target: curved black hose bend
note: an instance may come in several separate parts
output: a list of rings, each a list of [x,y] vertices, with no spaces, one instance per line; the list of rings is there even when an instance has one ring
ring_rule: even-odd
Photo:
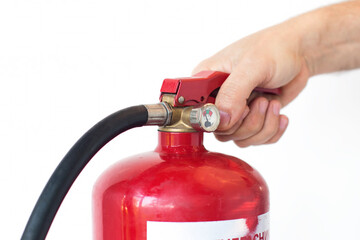
[[[91,159],[101,148],[115,137],[121,133],[132,128],[147,125],[165,125],[168,121],[171,112],[166,104],[161,103],[152,105],[141,105],[127,108],[114,113],[110,115],[95,125],[78,140],[65,156],[53,173],[42,192],[35,206],[29,219],[21,239],[24,240],[44,240],[53,220],[62,202],[73,183],[82,170]]]

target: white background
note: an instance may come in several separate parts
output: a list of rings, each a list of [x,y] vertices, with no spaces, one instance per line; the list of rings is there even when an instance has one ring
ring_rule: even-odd
[[[95,123],[112,112],[136,104],[157,102],[162,79],[169,77],[189,76],[193,67],[199,62],[237,39],[306,11],[333,2],[332,0],[299,0],[295,1],[281,0],[242,0],[120,1],[71,0],[66,1],[40,0],[33,1],[17,0],[12,1],[2,0],[0,4],[0,233],[0,239],[19,239],[33,207],[43,187],[60,160],[80,136]],[[290,105],[283,110],[290,118],[289,128],[280,142],[274,145],[239,149],[232,143],[219,143],[209,133],[204,143],[209,150],[222,152],[242,158],[261,172],[270,187],[271,197],[271,240],[335,239],[357,239],[360,220],[360,160],[358,136],[360,132],[360,71],[318,76],[312,78],[304,92]],[[128,131],[102,149],[82,173],[67,196],[55,219],[47,239],[92,239],[91,198],[92,185],[102,171],[118,160],[130,155],[154,149],[157,139],[156,126]]]

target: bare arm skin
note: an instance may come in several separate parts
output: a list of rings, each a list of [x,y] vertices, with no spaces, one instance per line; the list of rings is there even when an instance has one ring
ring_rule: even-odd
[[[217,139],[221,141],[233,140],[238,146],[243,147],[277,142],[283,134],[288,124],[288,118],[280,113],[280,108],[293,100],[302,90],[310,77],[319,74],[352,69],[360,67],[360,1],[350,1],[329,6],[312,11],[296,17],[277,25],[248,36],[228,46],[211,57],[203,61],[194,69],[193,74],[202,70],[216,70],[230,73],[229,77],[222,86],[217,97],[216,104],[221,112],[222,120],[219,130],[216,134]],[[282,87],[282,94],[277,100],[269,100],[263,97],[258,97],[248,104],[247,100],[255,87],[275,88]]]

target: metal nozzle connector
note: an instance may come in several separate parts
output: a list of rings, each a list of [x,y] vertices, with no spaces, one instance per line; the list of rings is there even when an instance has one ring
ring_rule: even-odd
[[[198,131],[203,132],[214,132],[219,125],[220,121],[220,115],[218,110],[214,104],[206,104],[200,107],[193,108],[193,106],[183,107],[174,107],[170,104],[173,102],[173,95],[164,95],[163,102],[157,104],[145,105],[148,111],[148,120],[146,125],[155,125],[160,126],[159,130],[169,132],[194,132]]]
[[[165,126],[169,124],[170,124],[172,117],[172,112],[171,108],[168,103],[164,102],[160,102],[162,103],[155,104],[143,105],[147,108],[148,112],[148,120],[146,124],[146,125],[150,125]]]

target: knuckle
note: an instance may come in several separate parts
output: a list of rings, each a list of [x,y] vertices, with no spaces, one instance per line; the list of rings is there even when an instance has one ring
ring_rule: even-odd
[[[237,89],[233,87],[231,87],[224,85],[220,90],[217,97],[217,103],[221,104],[223,108],[229,109],[238,108],[239,104],[240,103],[234,100],[234,96],[237,96]],[[245,99],[243,103],[242,101],[241,104],[245,104]]]
[[[244,127],[249,134],[255,134],[259,132],[262,128],[263,126],[263,122],[259,116],[253,116],[251,117],[250,117],[244,126]]]
[[[211,66],[211,62],[209,58],[206,59],[202,61],[193,69],[192,74],[195,74],[204,70],[209,70]]]
[[[274,136],[275,136],[278,131],[278,123],[277,125],[269,126],[266,127],[262,130],[263,132],[264,137],[269,139],[270,138]]]
[[[204,59],[204,60],[200,62],[198,66],[203,67],[208,67],[210,64],[210,59],[208,58],[206,59]]]

